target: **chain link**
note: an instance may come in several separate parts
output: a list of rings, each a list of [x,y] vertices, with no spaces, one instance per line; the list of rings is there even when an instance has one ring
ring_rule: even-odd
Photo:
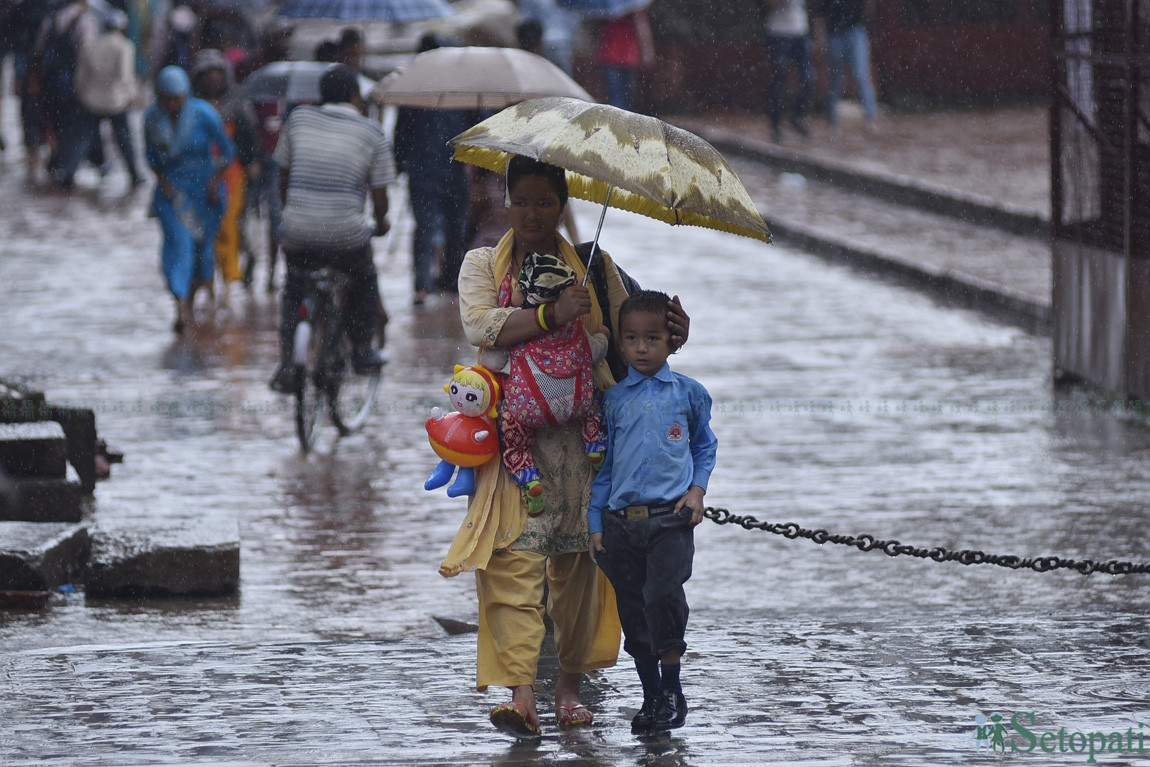
[[[856,536],[831,533],[822,529],[806,529],[793,522],[779,523],[760,521],[752,516],[734,515],[724,508],[706,507],[704,515],[719,525],[734,524],[748,530],[756,529],[780,535],[790,539],[805,538],[819,544],[832,543],[855,547],[861,551],[879,550],[891,557],[903,555],[940,562],[957,562],[964,565],[991,564],[1012,569],[1028,569],[1040,572],[1062,569],[1074,570],[1084,575],[1099,573],[1118,575],[1150,573],[1150,564],[1115,560],[1099,561],[1084,559],[1080,560],[1050,556],[1025,558],[1013,555],[990,554],[972,549],[950,550],[943,547],[921,547],[905,544],[897,540],[883,540],[864,534]]]

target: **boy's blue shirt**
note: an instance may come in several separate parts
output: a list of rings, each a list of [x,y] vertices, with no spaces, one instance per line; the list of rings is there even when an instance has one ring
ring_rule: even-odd
[[[629,367],[627,377],[604,394],[604,427],[607,437],[607,451],[603,465],[593,482],[588,517],[589,533],[602,532],[602,512],[607,509],[619,509],[634,505],[662,505],[676,503],[693,484],[706,489],[715,464],[717,440],[709,425],[712,400],[705,388],[695,380],[672,371],[667,363],[654,376],[646,376]]]

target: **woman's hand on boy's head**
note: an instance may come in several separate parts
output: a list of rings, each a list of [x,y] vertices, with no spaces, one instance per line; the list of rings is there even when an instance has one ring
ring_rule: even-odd
[[[689,523],[691,527],[696,526],[702,522],[704,515],[704,507],[703,502],[705,491],[700,487],[696,485],[691,485],[684,496],[676,503],[675,512],[678,512],[682,507],[686,506],[691,509],[692,515]]]
[[[672,352],[677,351],[686,343],[689,333],[690,318],[683,309],[678,295],[674,295],[668,305],[667,318],[667,325],[670,332]]]

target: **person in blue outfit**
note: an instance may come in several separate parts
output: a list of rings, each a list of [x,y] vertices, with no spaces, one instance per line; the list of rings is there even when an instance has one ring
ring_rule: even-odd
[[[144,114],[145,156],[158,181],[152,204],[152,214],[159,219],[162,230],[161,263],[168,287],[176,301],[175,331],[181,334],[192,317],[192,306],[197,288],[209,286],[213,278],[214,244],[226,207],[226,193],[221,177],[235,155],[235,149],[219,115],[207,102],[191,97],[190,79],[184,70],[174,65],[162,69],[155,80],[156,100]]]
[[[632,721],[633,733],[657,732],[683,726],[688,709],[680,681],[680,667],[689,610],[683,587],[691,574],[694,549],[693,528],[703,520],[703,499],[715,461],[717,441],[710,427],[711,397],[699,382],[671,371],[666,359],[675,351],[665,320],[671,298],[657,291],[643,291],[628,297],[619,310],[619,339],[628,370],[626,377],[604,394],[604,427],[607,437],[607,453],[602,467],[593,482],[588,513],[589,553],[610,580],[616,593],[618,611],[625,639],[623,648],[634,660],[645,700]]]
[[[864,113],[867,132],[874,133],[876,123],[876,95],[870,71],[871,67],[870,47],[866,26],[866,22],[873,0],[823,0],[820,10],[826,25],[827,62],[828,70],[827,107],[828,122],[832,126],[838,126],[837,106],[842,93],[844,62],[849,62]]]

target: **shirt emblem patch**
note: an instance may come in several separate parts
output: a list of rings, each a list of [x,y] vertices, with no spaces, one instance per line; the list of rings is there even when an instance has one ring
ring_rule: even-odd
[[[670,441],[680,441],[684,438],[681,424],[675,424],[670,427],[666,438]]]

